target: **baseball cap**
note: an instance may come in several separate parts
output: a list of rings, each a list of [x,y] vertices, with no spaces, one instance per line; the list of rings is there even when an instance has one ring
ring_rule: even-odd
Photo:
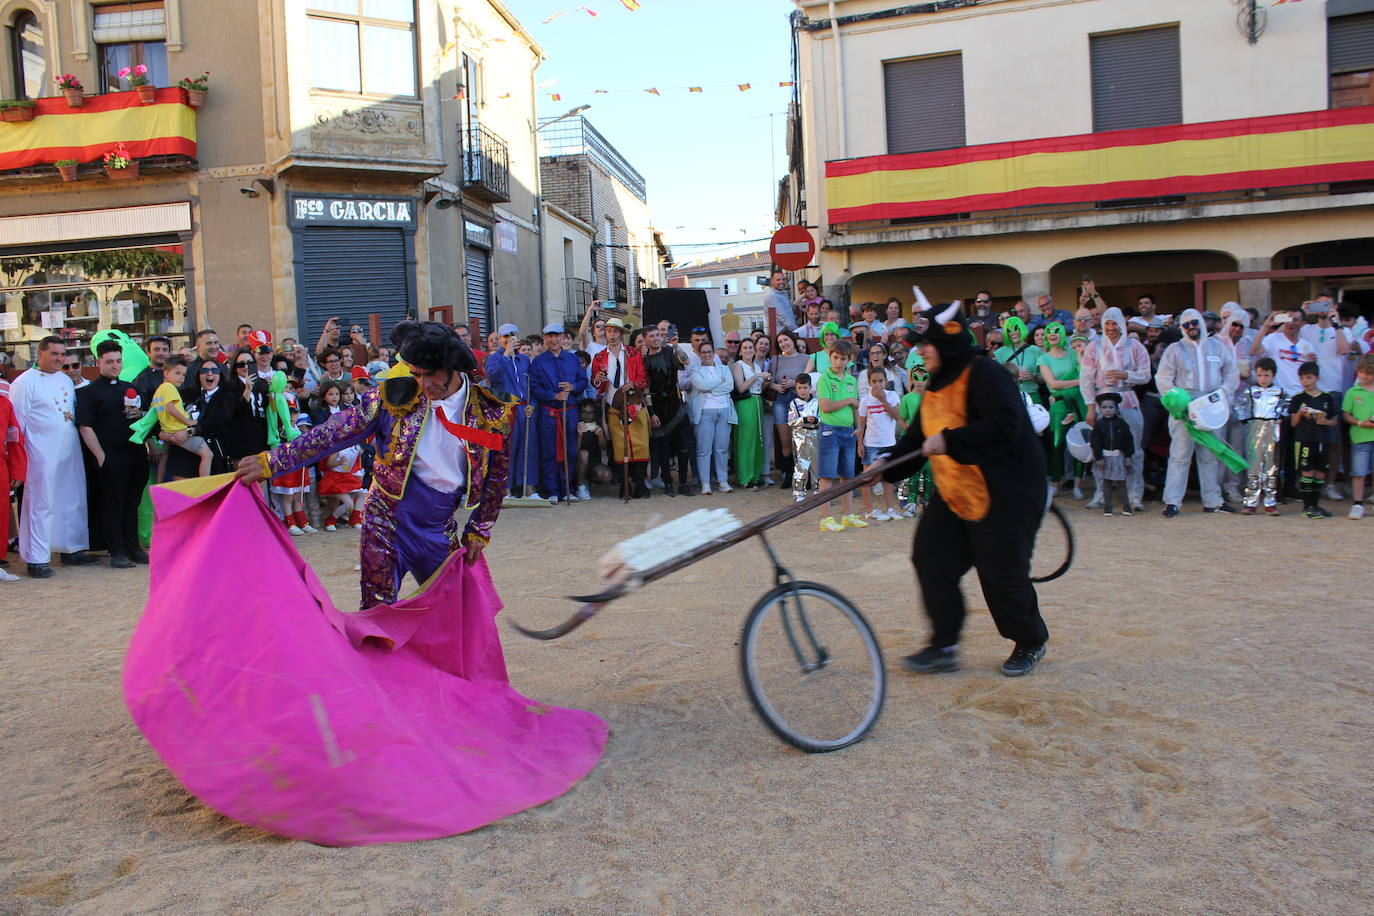
[[[519,329],[514,323],[504,323],[499,326],[498,333],[501,336],[514,336],[519,334]]]
[[[555,323],[550,323],[545,325],[542,332],[544,334],[560,334],[564,332],[564,329],[562,325]]]
[[[369,374],[364,366],[354,365],[351,369],[351,379],[356,380],[358,379],[369,378]]]

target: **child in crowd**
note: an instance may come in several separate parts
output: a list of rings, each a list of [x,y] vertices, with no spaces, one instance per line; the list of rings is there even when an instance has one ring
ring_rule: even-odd
[[[1304,501],[1306,517],[1313,519],[1330,518],[1331,512],[1318,504],[1329,461],[1325,429],[1338,423],[1338,407],[1335,396],[1318,388],[1319,370],[1316,361],[1308,361],[1299,366],[1298,375],[1302,389],[1290,399],[1289,410],[1290,422],[1294,429],[1295,460],[1294,468],[1299,477],[1298,488]]]
[[[583,400],[579,406],[579,421],[576,428],[578,447],[578,457],[575,483],[577,498],[583,500],[590,499],[588,480],[603,484],[611,480],[612,474],[605,461],[607,450],[607,439],[605,430],[597,420],[597,405],[595,400]]]
[[[309,523],[305,513],[304,496],[309,489],[308,468],[303,467],[271,478],[269,486],[273,503],[287,527],[288,533],[293,536],[318,533]],[[298,426],[300,418],[299,403],[294,392],[289,390],[284,394],[288,407],[291,423]]]
[[[898,426],[904,432],[914,422],[929,379],[929,373],[921,356],[913,352],[907,356],[906,366],[909,375],[907,392],[900,400],[898,410]],[[904,517],[912,517],[926,504],[933,489],[933,485],[929,463],[924,462],[919,472],[905,480],[899,487],[898,502],[902,506],[901,513]]]
[[[853,476],[856,453],[855,414],[859,407],[857,378],[849,374],[848,368],[855,348],[849,340],[834,340],[827,352],[829,366],[821,373],[816,386],[819,403],[818,475],[820,491],[831,488],[839,481]],[[847,492],[840,496],[841,515],[838,521],[832,514],[820,520],[820,529],[824,532],[837,532],[847,528],[866,528],[868,523],[851,512],[851,495]]]
[[[875,366],[867,370],[867,389],[860,398],[857,422],[858,453],[866,470],[889,456],[896,443],[899,398],[896,392],[887,390],[887,377],[883,367]],[[893,486],[885,486],[882,491],[883,507],[875,510],[873,506],[873,485],[862,487],[862,496],[867,519],[874,521],[897,520],[903,517],[893,506]]]
[[[1374,353],[1368,353],[1361,357],[1357,365],[1355,384],[1345,392],[1342,404],[1343,417],[1350,426],[1351,450],[1350,478],[1353,504],[1348,517],[1352,519],[1361,519],[1364,515],[1365,477],[1374,471]]]
[[[791,431],[794,460],[793,477],[793,493],[795,501],[800,501],[816,491],[817,482],[816,469],[818,430],[818,401],[814,396],[811,376],[801,372],[794,381],[794,390],[796,397],[788,406],[787,423]]]
[[[325,530],[331,532],[336,531],[338,525],[345,524],[354,528],[360,528],[362,522],[360,508],[363,495],[362,482],[361,446],[355,445],[340,450],[324,459],[318,491],[322,500],[328,500],[329,509],[325,521]]]
[[[178,356],[170,356],[165,359],[163,373],[164,381],[155,391],[152,407],[156,413],[161,431],[172,434],[172,442],[185,450],[197,455],[200,460],[198,475],[203,477],[209,474],[212,458],[211,450],[203,437],[190,435],[189,430],[194,425],[184,411],[180,388],[184,384],[186,372],[186,361]],[[159,480],[165,479],[165,455],[159,465]]]
[[[1105,391],[1096,396],[1098,419],[1092,429],[1090,439],[1095,473],[1101,485],[1105,516],[1113,516],[1113,493],[1121,493],[1122,515],[1131,517],[1132,513],[1126,494],[1126,481],[1134,453],[1134,440],[1129,426],[1119,414],[1121,395],[1113,391]]]
[[[1245,429],[1245,456],[1249,465],[1241,515],[1253,515],[1259,507],[1262,495],[1265,513],[1275,517],[1281,513],[1277,507],[1278,493],[1280,429],[1289,408],[1288,402],[1282,391],[1274,382],[1277,366],[1273,359],[1264,357],[1255,361],[1253,368],[1254,383],[1242,391],[1237,400],[1236,416]]]

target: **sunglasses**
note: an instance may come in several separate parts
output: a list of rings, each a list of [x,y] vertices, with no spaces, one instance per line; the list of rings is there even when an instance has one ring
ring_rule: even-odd
[[[247,368],[253,366],[254,364],[253,362],[243,361],[235,361],[235,368]]]
[[[1201,322],[1194,320],[1190,321],[1184,322],[1180,325],[1184,328],[1188,328],[1199,327]]]
[[[207,367],[200,369],[200,374],[213,375],[218,375],[220,371],[216,368]]]
[[[63,364],[62,369],[66,370],[80,369],[80,363],[71,363],[69,364]]]
[[[990,304],[992,300],[988,299],[976,299],[975,302],[977,304]]]

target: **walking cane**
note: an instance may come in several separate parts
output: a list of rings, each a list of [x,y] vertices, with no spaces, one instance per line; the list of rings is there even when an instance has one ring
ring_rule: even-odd
[[[573,457],[567,446],[566,427],[566,415],[567,407],[565,402],[565,406],[560,409],[558,435],[563,438],[564,444],[565,501],[565,505],[570,507],[572,500],[570,463]]]
[[[531,425],[532,416],[524,416],[525,424],[525,431],[522,444],[522,452],[521,471],[523,479],[521,489],[522,498],[529,498],[529,472],[528,461],[529,441],[531,437]],[[532,382],[527,369],[526,390],[524,409],[528,411],[532,401]]]

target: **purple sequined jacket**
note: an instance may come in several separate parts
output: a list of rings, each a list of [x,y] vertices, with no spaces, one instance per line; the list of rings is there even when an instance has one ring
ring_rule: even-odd
[[[376,456],[373,467],[372,490],[393,504],[403,499],[417,445],[430,412],[424,397],[399,407],[385,402],[382,387],[364,392],[358,406],[334,414],[328,422],[305,431],[292,442],[280,445],[269,453],[268,462],[273,476],[313,463],[333,452],[375,438]],[[473,510],[463,531],[463,542],[489,542],[509,480],[509,436],[511,431],[513,402],[505,400],[485,389],[469,383],[462,421],[450,417],[451,421],[501,436],[504,447],[494,449],[462,440],[467,457],[466,486],[461,507]]]

